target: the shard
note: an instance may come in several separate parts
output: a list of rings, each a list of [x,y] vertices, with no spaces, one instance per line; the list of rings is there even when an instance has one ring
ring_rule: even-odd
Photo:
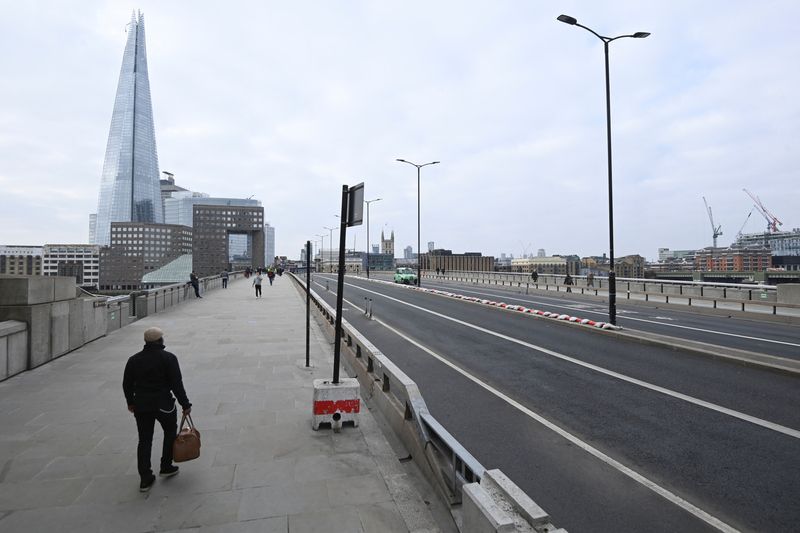
[[[125,222],[129,221],[159,223],[164,221],[160,190],[158,162],[146,54],[144,20],[143,14],[139,12],[138,17],[135,12],[127,28],[127,40],[120,72],[101,180],[95,230],[95,243],[105,245],[110,243],[110,222]]]

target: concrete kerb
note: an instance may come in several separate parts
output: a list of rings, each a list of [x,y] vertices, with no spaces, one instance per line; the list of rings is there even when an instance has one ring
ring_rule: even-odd
[[[358,379],[367,396],[378,408],[420,469],[450,505],[450,509],[462,532],[506,531],[559,531],[549,522],[549,516],[499,470],[494,470],[495,477],[478,483],[465,483],[458,494],[454,494],[443,477],[452,474],[446,462],[442,460],[421,422],[422,416],[431,416],[416,383],[412,380],[343,318],[342,323],[343,362]],[[317,310],[322,314],[331,331],[333,327],[335,311],[312,290],[311,297]],[[305,283],[292,274],[292,278],[299,290],[305,291]]]
[[[592,327],[586,328],[598,333],[617,337],[647,345],[665,348],[675,351],[681,350],[685,352],[700,356],[711,357],[732,363],[752,367],[756,367],[788,375],[800,375],[800,361],[774,356],[730,348],[724,348],[700,342],[637,331],[626,330],[618,327]],[[519,308],[528,309],[521,306],[506,304],[473,297],[467,297],[445,291],[420,289],[415,286],[400,286],[410,290],[421,290],[429,294],[460,299],[469,303],[475,303],[489,306],[502,311],[520,313]],[[523,311],[525,315],[555,319],[557,323],[568,325],[581,324],[581,320],[572,320],[576,317],[550,312],[529,312]],[[369,281],[397,286],[396,284],[382,280],[369,279]]]

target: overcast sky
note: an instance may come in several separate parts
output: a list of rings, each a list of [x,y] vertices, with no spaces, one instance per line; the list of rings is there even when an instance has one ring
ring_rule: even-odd
[[[88,214],[96,211],[101,169],[131,10],[143,10],[160,169],[174,173],[179,186],[213,195],[261,199],[267,219],[276,227],[276,253],[296,258],[307,238],[313,240],[337,222],[342,184],[365,182],[366,198],[383,198],[371,207],[371,242],[378,243],[381,229],[395,230],[397,256],[407,244],[417,248],[417,170],[394,159],[442,163],[422,170],[422,242],[454,250],[517,255],[543,248],[550,254],[600,255],[608,251],[608,220],[603,43],[584,30],[555,21],[564,12],[605,36],[651,31],[648,39],[623,39],[610,44],[614,165],[614,215],[616,256],[638,253],[653,260],[659,247],[686,249],[711,245],[711,228],[701,196],[706,196],[723,231],[719,244],[729,244],[746,220],[745,232],[764,231],[764,222],[742,189],[751,189],[788,229],[800,226],[800,97],[800,34],[795,30],[800,10],[798,1],[470,1],[262,1],[224,3],[207,1],[71,2],[2,0],[0,26],[0,244],[82,243],[88,240]],[[365,248],[365,226],[349,229],[347,247]]]

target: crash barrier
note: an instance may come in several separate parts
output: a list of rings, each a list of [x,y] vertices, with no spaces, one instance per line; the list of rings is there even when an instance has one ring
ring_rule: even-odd
[[[509,509],[528,508],[533,501],[520,489],[498,471],[505,481],[506,493],[488,488],[494,481],[483,481],[485,469],[430,413],[415,382],[409,377],[347,321],[343,317],[341,336],[343,361],[350,373],[359,379],[364,397],[377,407],[418,466],[449,504],[452,511],[458,508],[462,509],[461,532],[505,531],[554,531],[555,527],[547,520],[541,521],[541,511],[537,520],[530,522],[514,522],[520,529],[508,529],[507,525],[497,529],[486,529],[485,524],[508,524]],[[327,324],[330,335],[335,333],[335,310],[312,290],[311,299],[315,310]],[[297,287],[305,293],[306,288],[304,280],[290,273]],[[487,499],[500,498],[500,503],[489,504]],[[492,495],[483,497],[481,491]],[[469,494],[464,487],[471,487]]]
[[[149,315],[164,311],[194,296],[193,289],[185,282],[115,297],[95,295],[75,286],[75,278],[52,276],[11,276],[0,279],[0,381],[47,363],[117,329]],[[219,275],[200,279],[202,291],[218,288],[222,283]],[[245,272],[234,272],[229,275],[231,281],[243,276]]]
[[[616,291],[618,300],[622,299],[693,306],[718,309],[796,317],[800,315],[800,305],[795,298],[788,297],[792,284],[772,285],[735,284],[708,282],[692,282],[627,278],[616,278]],[[529,273],[482,272],[478,271],[448,271],[444,274],[438,274],[434,271],[422,271],[422,279],[452,281],[528,292],[532,289],[565,292],[569,289],[572,293],[606,296],[608,289],[608,277],[594,277],[590,283],[587,276],[572,276],[573,285],[564,285],[565,275],[539,274],[535,282]]]

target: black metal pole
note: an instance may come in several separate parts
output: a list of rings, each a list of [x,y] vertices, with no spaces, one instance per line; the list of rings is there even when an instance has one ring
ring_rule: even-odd
[[[418,176],[418,267],[417,286],[421,288],[421,249],[420,245],[421,241],[420,236],[420,170],[420,166],[414,165],[417,166]]]
[[[611,118],[610,95],[609,66],[609,42],[604,40],[605,64],[606,99],[607,121],[607,142],[608,176],[609,230],[609,321],[612,325],[616,325],[616,290],[614,248],[613,213],[613,196],[612,163]]]
[[[367,221],[366,219],[367,225],[366,231],[367,239],[367,245],[366,264],[366,268],[367,278],[370,279],[370,265],[369,261],[370,253],[369,227],[369,214],[370,202],[365,202],[367,206]]]
[[[306,265],[306,340],[306,361],[305,366],[310,368],[310,293],[311,271],[311,242],[307,240],[306,247],[306,254],[307,258]]]
[[[333,384],[339,384],[339,374],[341,343],[341,332],[343,299],[345,258],[344,249],[346,242],[346,236],[348,200],[348,186],[344,184],[342,192],[342,203],[340,219],[340,237],[339,260],[339,270],[337,278],[337,287],[336,306],[335,329],[334,357],[333,368]]]

